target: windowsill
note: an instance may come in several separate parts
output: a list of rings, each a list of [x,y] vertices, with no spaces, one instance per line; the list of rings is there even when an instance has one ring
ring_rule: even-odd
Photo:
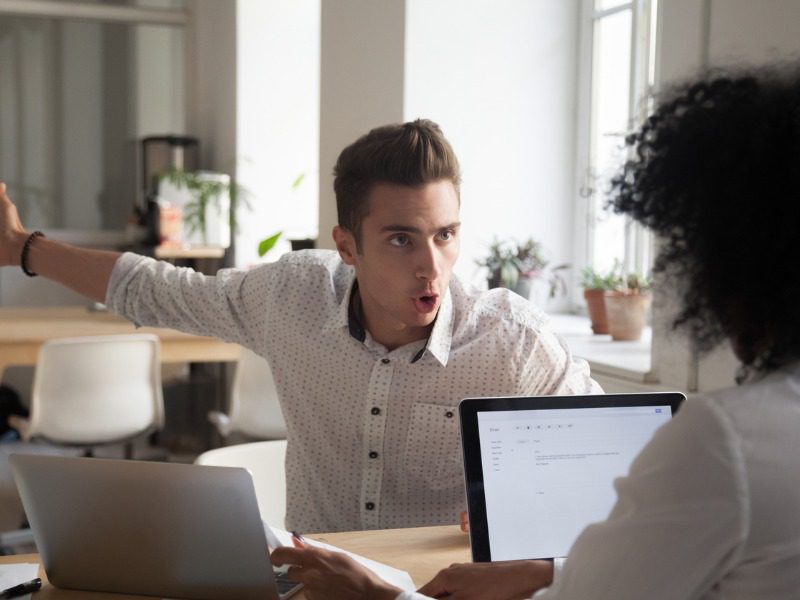
[[[650,327],[646,327],[639,341],[612,341],[611,335],[597,335],[592,333],[589,319],[582,316],[563,314],[551,314],[550,323],[554,331],[566,341],[573,355],[584,359],[588,362],[592,372],[642,383],[651,383],[651,353],[652,331]]]

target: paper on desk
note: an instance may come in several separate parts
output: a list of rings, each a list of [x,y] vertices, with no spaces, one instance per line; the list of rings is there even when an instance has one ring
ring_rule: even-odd
[[[34,579],[38,576],[39,565],[35,563],[18,563],[10,564],[0,565],[0,591]],[[28,594],[18,597],[19,600],[30,600],[32,594]]]
[[[407,572],[347,551],[331,545],[304,537],[304,544],[346,554],[359,563],[372,571],[387,582],[406,591],[416,591],[416,586]],[[286,546],[293,546],[291,533],[280,529],[271,527],[265,522],[263,522],[268,544],[271,548]]]

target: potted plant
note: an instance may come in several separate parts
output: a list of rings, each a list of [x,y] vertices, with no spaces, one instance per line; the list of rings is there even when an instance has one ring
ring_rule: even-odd
[[[640,339],[652,298],[650,291],[651,282],[648,278],[635,273],[630,273],[622,280],[622,284],[618,289],[605,292],[605,300],[608,318],[609,331],[614,341],[628,341]]]
[[[530,238],[522,244],[512,241],[503,241],[495,239],[489,247],[489,253],[486,258],[476,261],[479,266],[486,267],[488,271],[487,279],[489,288],[504,287],[512,290],[526,299],[530,297],[532,285],[537,280],[543,282],[547,287],[547,297],[553,298],[557,293],[566,291],[566,283],[561,272],[569,267],[568,263],[549,268],[549,261],[545,258],[541,243]],[[540,305],[545,299],[539,299]]]
[[[231,226],[235,227],[235,211],[232,206],[235,202],[235,197],[241,195],[234,192],[236,186],[232,185],[229,175],[204,171],[190,172],[179,170],[171,170],[162,174],[159,194],[166,203],[175,205],[179,210],[185,231],[184,241],[190,245],[217,246],[225,248],[230,245]]]
[[[605,303],[605,292],[617,289],[620,285],[622,280],[620,263],[616,260],[614,266],[606,273],[601,273],[590,266],[586,267],[582,272],[581,285],[583,289],[583,295],[587,305],[587,310],[591,323],[591,327],[594,334],[609,334],[607,311]]]

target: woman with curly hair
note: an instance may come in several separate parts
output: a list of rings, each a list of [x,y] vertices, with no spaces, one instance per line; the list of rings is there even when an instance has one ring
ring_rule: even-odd
[[[309,582],[312,596],[329,570],[337,570],[338,581],[349,585],[327,587],[320,598],[448,598],[454,600],[526,597],[547,584],[536,599],[637,600],[795,598],[800,595],[800,407],[800,277],[795,276],[800,259],[800,73],[783,71],[713,77],[669,92],[639,132],[628,138],[632,156],[613,183],[613,207],[654,230],[663,240],[655,268],[662,283],[660,291],[673,290],[681,306],[674,327],[687,330],[695,347],[703,353],[727,340],[741,362],[738,387],[689,399],[673,421],[661,429],[632,465],[629,476],[617,482],[618,500],[607,521],[589,526],[575,542],[563,570],[553,575],[553,565],[539,561],[454,566],[443,571],[417,594],[403,594],[362,575],[345,561],[305,550],[276,550],[277,559],[297,564],[291,574]]]

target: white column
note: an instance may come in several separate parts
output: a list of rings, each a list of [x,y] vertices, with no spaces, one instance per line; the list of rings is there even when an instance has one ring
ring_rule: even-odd
[[[323,0],[321,8],[321,65],[319,237],[318,247],[334,248],[330,232],[337,222],[332,170],[341,149],[372,128],[389,123],[403,121],[405,24],[405,0]]]

